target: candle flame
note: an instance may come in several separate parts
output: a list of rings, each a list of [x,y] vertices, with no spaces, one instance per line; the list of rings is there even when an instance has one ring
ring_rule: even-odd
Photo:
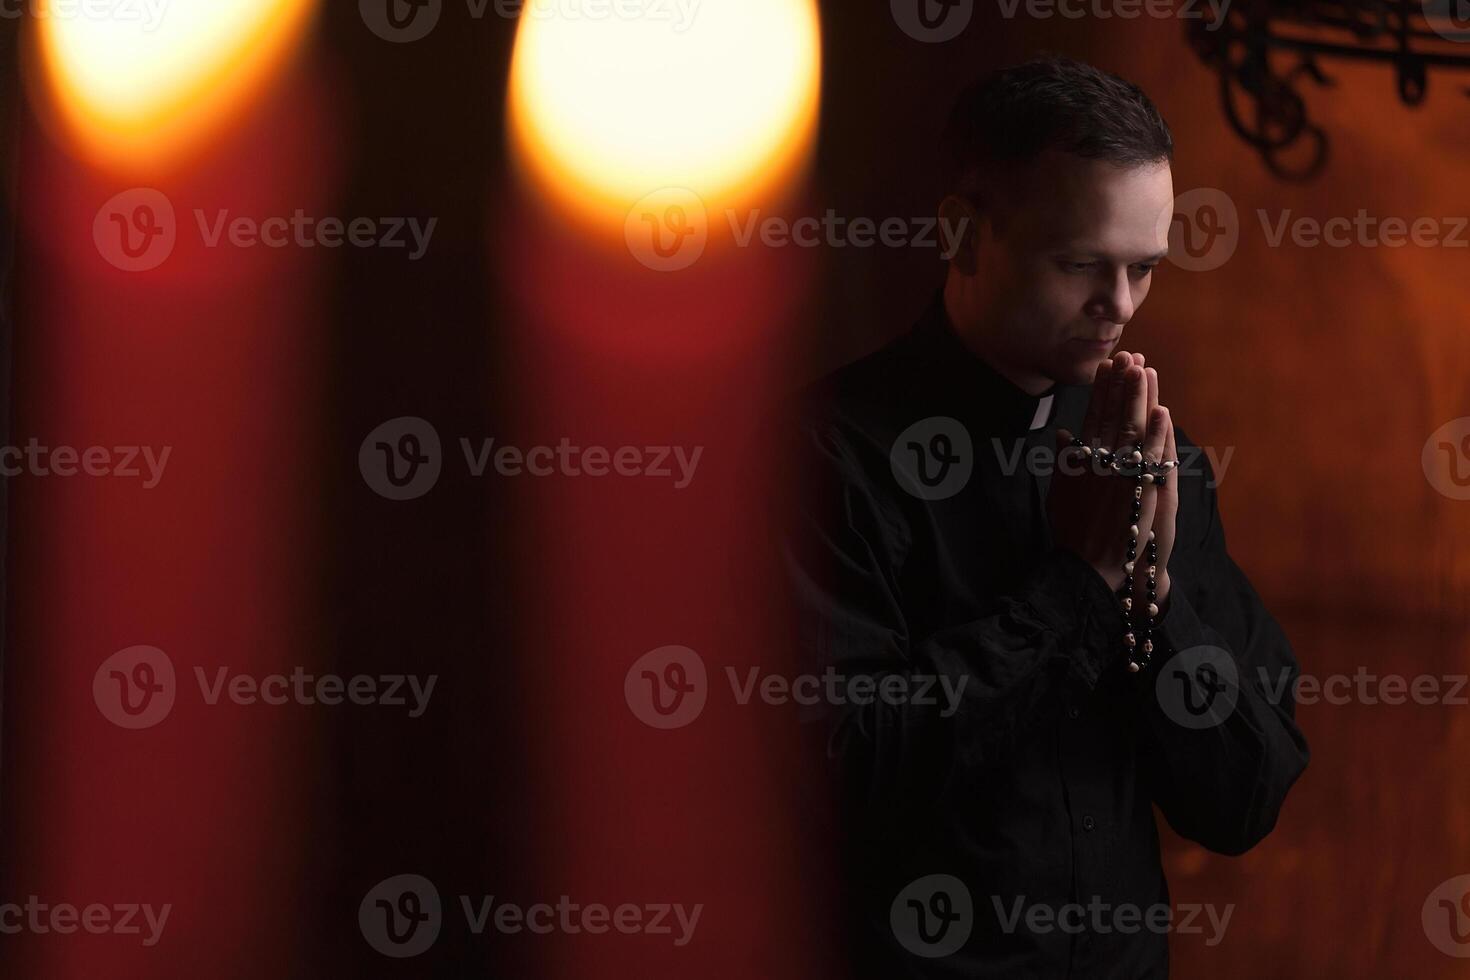
[[[173,162],[212,134],[250,99],[298,42],[314,7],[314,0],[152,0],[146,3],[102,5],[86,16],[87,6],[42,8],[35,22],[48,105],[67,138],[96,162],[131,169],[152,169]]]
[[[729,206],[780,185],[806,157],[818,112],[821,52],[819,17],[814,0],[696,0],[692,3],[631,5],[640,15],[612,13],[600,18],[571,16],[567,7],[554,14],[528,4],[520,20],[508,95],[512,136],[522,167],[554,201],[584,217],[620,226],[634,203],[670,188],[693,192],[710,206]]]

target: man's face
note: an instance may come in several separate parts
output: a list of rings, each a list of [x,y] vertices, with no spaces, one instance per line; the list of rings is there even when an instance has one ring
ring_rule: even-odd
[[[1100,362],[1116,350],[1122,331],[1148,294],[1153,270],[1166,252],[1173,199],[1171,172],[1167,162],[1127,168],[1058,152],[1047,152],[1021,176],[1007,182],[1001,194],[988,195],[1003,210],[979,234],[971,295],[977,308],[971,311],[984,326],[989,351],[1020,379],[1076,384],[1090,384]]]

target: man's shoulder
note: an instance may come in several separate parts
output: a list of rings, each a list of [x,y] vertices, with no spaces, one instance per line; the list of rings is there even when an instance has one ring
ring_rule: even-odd
[[[809,436],[841,437],[846,441],[881,441],[913,421],[911,417],[916,395],[922,391],[923,370],[915,340],[915,331],[911,328],[876,349],[811,381],[794,391],[788,399],[789,417],[794,419],[802,432]]]

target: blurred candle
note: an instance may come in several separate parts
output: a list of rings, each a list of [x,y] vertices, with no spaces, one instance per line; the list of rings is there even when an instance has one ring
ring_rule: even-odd
[[[34,895],[53,904],[148,905],[159,920],[136,933],[29,931],[6,938],[16,977],[286,976],[293,972],[292,946],[310,892],[299,884],[309,849],[299,830],[310,784],[310,707],[235,704],[229,681],[313,667],[316,657],[305,631],[317,572],[312,541],[315,425],[321,301],[314,279],[321,255],[206,234],[220,220],[322,212],[334,138],[315,73],[291,59],[311,7],[303,1],[169,0],[151,34],[135,24],[56,16],[28,25],[33,125],[22,132],[18,304],[12,444],[48,447],[50,455],[12,479],[5,737],[6,897]]]
[[[507,103],[518,180],[497,226],[497,272],[512,295],[516,376],[525,378],[517,438],[527,444],[595,449],[550,477],[517,484],[528,533],[518,550],[543,616],[525,642],[541,766],[546,775],[535,831],[546,834],[540,878],[573,901],[701,906],[690,936],[561,935],[547,948],[547,975],[820,976],[820,952],[807,925],[818,918],[792,859],[797,833],[789,786],[794,708],[734,704],[725,670],[786,673],[763,546],[772,449],[757,441],[757,427],[788,383],[786,335],[806,299],[811,250],[775,251],[735,233],[750,219],[798,203],[815,133],[821,63],[819,21],[812,0],[704,0],[683,20],[652,15],[578,19],[566,13],[522,13]],[[685,695],[657,684],[672,676],[691,686]]]

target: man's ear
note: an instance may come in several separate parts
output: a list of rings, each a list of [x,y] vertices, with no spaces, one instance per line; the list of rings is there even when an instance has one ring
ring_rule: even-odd
[[[938,236],[942,257],[956,265],[959,271],[966,276],[974,276],[977,268],[977,253],[982,217],[972,202],[958,195],[950,194],[941,200],[938,211]]]

